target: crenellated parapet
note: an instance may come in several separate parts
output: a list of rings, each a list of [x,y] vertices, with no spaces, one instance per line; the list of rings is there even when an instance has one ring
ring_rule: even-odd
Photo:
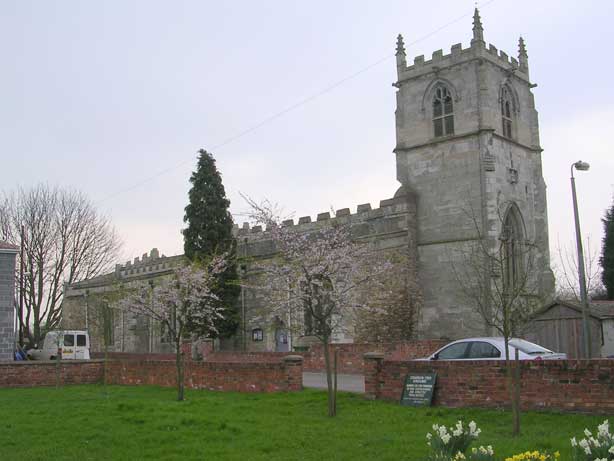
[[[354,237],[358,239],[373,239],[379,248],[406,247],[408,240],[408,234],[413,225],[415,218],[415,203],[411,197],[403,193],[393,198],[380,201],[378,208],[372,208],[371,203],[359,204],[353,214],[349,208],[343,208],[333,211],[318,213],[314,219],[310,216],[299,217],[298,220],[289,219],[282,222],[281,226],[294,232],[305,233],[313,232],[324,227],[337,223],[350,225]],[[238,242],[238,256],[259,257],[265,257],[275,252],[268,230],[259,225],[252,226],[248,223],[243,223],[242,228],[235,224],[234,235]]]
[[[114,284],[121,283],[128,283],[136,280],[153,278],[165,275],[179,266],[184,263],[185,259],[184,255],[179,255],[168,257],[160,254],[157,248],[153,248],[149,253],[145,253],[140,257],[136,257],[132,260],[128,261],[124,264],[116,264],[114,272],[106,274],[72,284],[66,287],[65,292],[65,296],[72,296],[76,294],[81,294],[85,290],[95,289],[101,287],[108,287]]]
[[[399,87],[404,81],[417,78],[430,73],[438,73],[440,69],[447,68],[473,60],[480,59],[490,62],[512,73],[522,80],[529,81],[528,60],[524,40],[520,37],[518,58],[510,57],[506,52],[498,50],[492,43],[487,48],[483,35],[483,30],[479,14],[476,8],[474,19],[473,37],[469,47],[465,48],[459,43],[452,45],[449,54],[444,54],[442,49],[437,50],[432,53],[431,59],[426,60],[424,55],[415,56],[412,65],[406,66],[406,53],[402,38],[399,34],[396,48],[398,80],[394,85]]]
[[[405,67],[398,65],[398,82],[393,85],[397,86],[401,85],[404,81],[417,78],[430,73],[438,73],[439,69],[461,64],[476,59],[484,59],[502,68],[507,71],[513,72],[518,78],[529,81],[528,68],[528,64],[521,66],[518,59],[514,57],[510,57],[507,53],[490,44],[487,48],[481,45],[476,44],[467,48],[463,48],[461,42],[452,46],[449,54],[443,54],[443,50],[437,50],[432,53],[432,58],[426,61],[424,55],[415,56],[413,64]]]
[[[157,248],[153,248],[149,254],[145,253],[140,257],[135,257],[133,261],[128,261],[123,265],[117,264],[115,268],[115,275],[120,279],[128,278],[128,277],[167,271],[176,267],[184,261],[184,257],[182,255],[167,257],[164,255],[160,255]]]

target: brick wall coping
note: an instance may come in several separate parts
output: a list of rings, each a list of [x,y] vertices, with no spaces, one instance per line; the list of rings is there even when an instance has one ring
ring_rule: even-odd
[[[303,361],[303,357],[300,355],[289,355],[282,357],[282,359],[285,362],[301,362]]]
[[[451,360],[413,360],[388,358],[382,357],[386,362],[397,363],[436,364],[437,366],[454,365],[461,363],[472,365],[477,365],[481,364],[486,365],[505,365],[505,360],[465,360],[461,361]],[[521,360],[519,361],[521,365],[547,366],[549,364],[560,364],[572,366],[587,364],[591,364],[595,365],[602,364],[609,364],[614,363],[614,359],[608,358],[593,358],[589,359],[567,359],[545,360]],[[376,356],[366,357],[367,353],[364,358],[380,358]],[[511,364],[515,363],[515,359],[510,359]]]
[[[5,366],[38,366],[42,365],[53,366],[57,366],[57,362],[54,360],[27,360],[22,361],[0,361],[0,367]],[[68,365],[90,363],[104,363],[104,360],[100,359],[91,359],[89,360],[64,360],[60,361],[60,365]]]
[[[363,357],[366,359],[374,359],[378,360],[380,359],[384,359],[385,355],[385,353],[383,352],[368,352],[363,355]],[[400,361],[408,361],[406,360],[397,360]]]
[[[281,360],[273,362],[274,361],[247,361],[243,362],[233,361],[196,361],[184,360],[184,367],[197,366],[214,368],[227,366],[234,368],[279,368],[283,363]],[[157,363],[174,366],[175,360],[138,359],[109,359],[109,363],[118,364],[116,363],[145,364],[155,364]],[[104,360],[97,360],[97,362],[104,362]]]

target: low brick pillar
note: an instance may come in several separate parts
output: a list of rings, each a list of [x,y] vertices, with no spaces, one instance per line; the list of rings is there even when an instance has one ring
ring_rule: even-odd
[[[368,352],[363,355],[364,365],[363,369],[365,386],[365,397],[368,399],[373,400],[378,398],[380,393],[380,374],[382,367],[382,363],[384,359],[384,353],[380,352]]]
[[[303,381],[303,357],[299,355],[289,355],[282,358],[283,363],[286,376],[287,387],[287,391],[301,391],[303,387],[302,385]]]

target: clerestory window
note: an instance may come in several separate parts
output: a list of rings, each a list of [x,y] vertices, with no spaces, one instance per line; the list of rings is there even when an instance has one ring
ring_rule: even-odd
[[[454,125],[453,100],[450,92],[447,87],[440,85],[435,90],[433,100],[433,115],[434,137],[440,137],[454,134]]]
[[[501,95],[501,106],[502,124],[502,128],[503,136],[512,139],[513,117],[513,105],[512,101],[511,96],[507,87],[503,87]]]

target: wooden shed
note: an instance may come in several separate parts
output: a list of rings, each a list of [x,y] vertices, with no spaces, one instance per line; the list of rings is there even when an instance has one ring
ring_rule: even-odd
[[[582,352],[584,337],[582,325],[582,307],[576,302],[559,300],[555,300],[535,315],[525,335],[526,339],[558,352],[566,352],[569,358],[578,358],[583,356]],[[590,306],[590,329],[592,357],[614,357],[614,301],[591,301]]]

